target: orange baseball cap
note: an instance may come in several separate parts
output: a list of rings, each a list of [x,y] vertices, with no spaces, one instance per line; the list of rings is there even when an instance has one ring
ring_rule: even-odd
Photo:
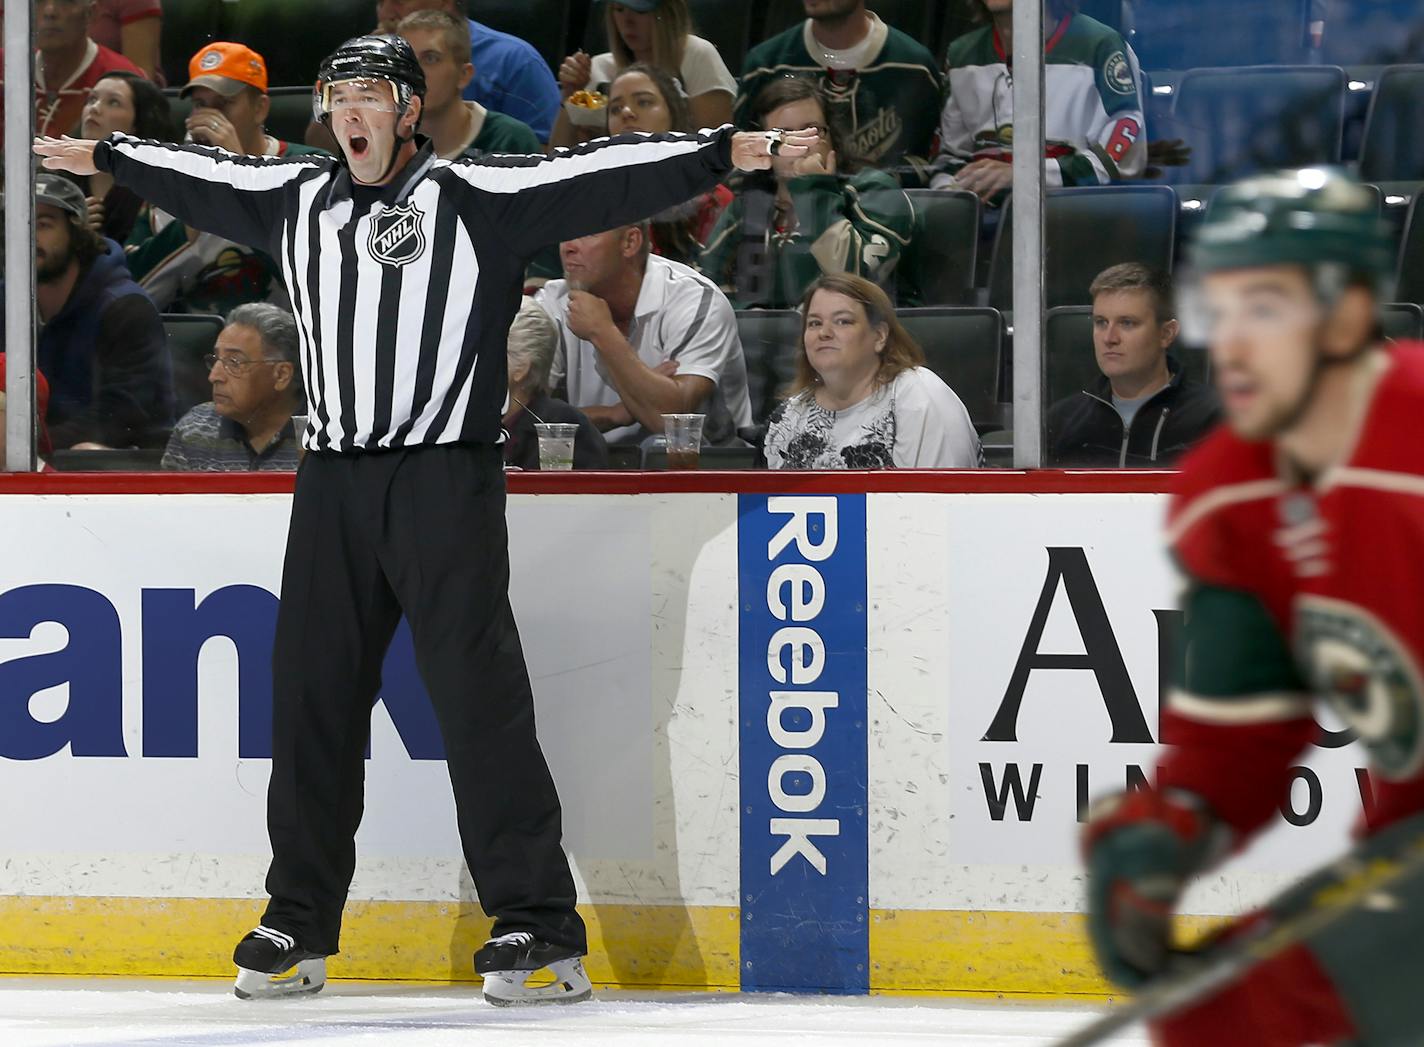
[[[230,42],[215,42],[205,46],[192,57],[189,64],[189,81],[180,92],[180,97],[185,96],[195,87],[207,87],[227,97],[233,97],[245,86],[253,87],[265,94],[268,89],[268,76],[265,62],[261,55],[242,44]]]

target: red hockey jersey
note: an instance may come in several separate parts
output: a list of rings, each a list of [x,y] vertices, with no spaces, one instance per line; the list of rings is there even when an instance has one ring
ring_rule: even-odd
[[[1360,384],[1350,451],[1307,486],[1289,479],[1271,443],[1248,443],[1222,428],[1185,459],[1169,515],[1169,543],[1189,578],[1187,672],[1182,686],[1169,692],[1161,731],[1168,748],[1159,770],[1159,784],[1193,791],[1244,837],[1270,819],[1288,789],[1289,770],[1318,731],[1312,713],[1316,698],[1329,703],[1369,749],[1375,801],[1367,823],[1374,829],[1424,809],[1424,469],[1424,344],[1408,344],[1381,353]]]

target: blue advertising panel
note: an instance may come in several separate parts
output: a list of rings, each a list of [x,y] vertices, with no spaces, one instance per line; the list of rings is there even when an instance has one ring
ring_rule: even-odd
[[[865,496],[744,496],[739,497],[739,709],[741,813],[741,983],[744,991],[868,993],[867,676]]]

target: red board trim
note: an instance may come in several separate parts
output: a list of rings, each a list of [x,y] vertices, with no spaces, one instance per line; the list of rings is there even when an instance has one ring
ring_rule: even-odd
[[[772,494],[777,493],[1041,493],[1164,493],[1170,490],[1174,473],[1162,471],[995,470],[969,471],[896,471],[830,472],[748,471],[508,473],[508,490],[514,494],[587,494],[620,495],[686,493]],[[37,474],[0,474],[0,495],[216,495],[291,494],[294,482],[294,473],[105,473],[49,472]]]

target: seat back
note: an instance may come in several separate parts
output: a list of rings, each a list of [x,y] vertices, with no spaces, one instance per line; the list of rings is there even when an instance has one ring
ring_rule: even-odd
[[[997,407],[1000,357],[1004,335],[1004,319],[997,309],[982,307],[923,307],[896,310],[900,321],[924,352],[927,366],[949,385],[964,404],[976,428],[997,427],[1001,421]]]
[[[564,59],[571,19],[571,0],[480,0],[467,8],[473,18],[490,28],[524,39],[536,49],[554,71]]]
[[[315,81],[317,64],[346,40],[372,31],[375,21],[375,5],[369,0],[323,0],[319,3],[288,0],[224,0],[221,38],[243,43],[262,55],[267,67],[269,85],[309,85]],[[173,8],[182,4],[167,4],[164,9]]]
[[[1046,252],[1044,270],[1047,307],[1090,304],[1089,286],[1102,270],[1123,262],[1138,262],[1168,273],[1172,270],[1178,213],[1177,196],[1168,186],[1138,186],[1089,187],[1049,190],[1046,199]],[[997,232],[990,266],[989,304],[1000,309],[1012,309],[1012,203],[1010,199]]]
[[[1418,340],[1424,337],[1424,307],[1413,302],[1383,304],[1379,306],[1380,320],[1385,336],[1392,340]]]
[[[782,391],[795,376],[796,362],[802,350],[800,313],[793,309],[779,310],[743,310],[736,313],[738,331],[746,362],[749,394],[755,423],[760,424],[766,421],[782,396]]]
[[[225,325],[223,317],[213,314],[162,314],[161,318],[166,335],[173,382],[175,416],[179,418],[193,407],[211,399],[211,386],[207,378],[209,371],[202,358],[213,352],[217,337]]]
[[[1254,66],[1250,67],[1191,69],[1180,78],[1172,113],[1171,135],[1184,138],[1193,150],[1188,164],[1165,169],[1167,182],[1221,184],[1259,171],[1341,162],[1346,79],[1342,68],[1330,66]]]
[[[1420,201],[1424,194],[1416,193],[1409,207],[1400,248],[1395,295],[1398,301],[1424,304],[1424,211],[1421,211]]]
[[[1424,180],[1424,81],[1424,65],[1390,67],[1384,70],[1376,82],[1364,130],[1359,165],[1360,178],[1372,181]]]
[[[915,212],[914,233],[898,269],[898,284],[901,301],[911,300],[920,306],[968,304],[973,294],[980,235],[981,205],[977,194],[962,190],[911,189],[906,191]]]
[[[312,103],[313,93],[310,85],[269,88],[270,109],[266,122],[267,131],[277,139],[298,144],[303,144],[307,127],[312,119]]]

